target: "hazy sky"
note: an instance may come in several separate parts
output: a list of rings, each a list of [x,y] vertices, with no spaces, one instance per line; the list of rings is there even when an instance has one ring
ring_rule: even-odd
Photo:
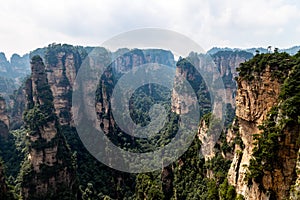
[[[0,0],[0,51],[5,52],[8,58],[13,53],[23,54],[40,47],[44,47],[51,43],[67,43],[77,45],[100,45],[109,38],[123,32],[145,27],[166,28],[184,34],[198,43],[206,50],[214,46],[243,47],[273,46],[284,48],[300,44],[300,0],[50,0],[46,1],[40,0]]]

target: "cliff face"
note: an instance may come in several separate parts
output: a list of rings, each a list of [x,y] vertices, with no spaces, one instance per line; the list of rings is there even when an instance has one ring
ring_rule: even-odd
[[[205,80],[212,82],[205,83],[209,86],[212,86],[214,82],[216,82],[219,78],[223,82],[226,94],[224,101],[225,104],[230,104],[235,109],[235,101],[236,91],[237,87],[235,79],[238,75],[236,68],[242,63],[252,58],[253,54],[243,51],[220,51],[216,53],[209,56],[207,55],[194,53],[194,52],[190,53],[187,59],[199,70],[201,70],[201,75],[206,76]],[[219,93],[218,88],[214,88],[217,94]],[[218,94],[221,95],[224,99],[224,94]]]
[[[204,115],[202,114],[205,113],[209,112],[212,106],[210,100],[209,92],[207,86],[207,85],[201,75],[191,62],[187,59],[182,59],[177,62],[175,78],[174,84],[175,89],[176,87],[181,87],[183,80],[187,80],[190,85],[197,96],[199,105],[201,105],[201,111],[200,115]],[[190,109],[183,105],[181,105],[181,101],[176,89],[172,90],[172,111],[178,114],[183,113],[188,113]],[[195,103],[189,94],[184,94],[185,96],[183,97],[185,101],[191,105],[191,104]]]
[[[254,123],[256,125],[262,124],[262,122],[266,119],[268,111],[278,102],[278,100],[280,89],[280,84],[277,79],[274,79],[271,74],[270,68],[268,65],[267,67],[262,75],[256,79],[250,82],[241,78],[238,79],[237,84],[238,82],[238,87],[236,101],[237,108],[236,111],[236,115],[239,119],[250,122]]]
[[[232,122],[234,109],[236,104],[235,101],[237,87],[235,79],[238,75],[236,69],[240,64],[253,57],[253,54],[242,51],[221,51],[214,54],[210,57],[206,55],[194,53],[191,53],[185,62],[179,61],[177,64],[176,74],[181,76],[190,83],[197,95],[201,109],[201,116],[209,112],[213,112],[215,116],[220,119],[221,114],[220,111],[226,109],[227,115],[232,112],[231,116],[226,116],[225,122],[225,126]],[[214,147],[218,139],[219,134],[209,134],[210,124],[209,124],[203,120],[200,123],[198,133],[198,137],[201,141],[203,145],[201,146],[202,153],[206,161],[213,158],[215,156]],[[173,111],[179,113],[180,106],[177,100],[177,95],[173,92]],[[210,95],[214,95],[217,102],[212,99]],[[214,90],[214,94],[209,93]],[[213,86],[218,83],[217,87]],[[209,92],[208,88],[212,89]],[[221,82],[224,84],[219,84]]]
[[[113,55],[115,58],[112,63],[113,68],[115,73],[120,74],[121,74],[125,73],[134,68],[144,64],[151,63],[157,63],[163,65],[175,67],[174,56],[170,51],[168,51],[160,49],[148,49],[144,50],[136,49],[131,50],[127,49],[120,49],[113,53]]]
[[[75,195],[72,192],[76,177],[74,168],[72,164],[72,160],[70,151],[63,136],[60,131],[60,125],[54,112],[53,97],[48,82],[44,64],[39,56],[32,57],[31,65],[32,73],[31,78],[27,80],[26,87],[26,92],[27,104],[24,116],[25,125],[28,131],[27,134],[28,148],[29,154],[22,168],[22,195],[24,199],[40,198],[51,197],[51,198],[62,197],[62,195],[66,195],[70,198]]]
[[[215,199],[219,198],[226,181],[222,181],[227,177],[229,184],[234,186],[233,190],[242,195],[247,199],[300,199],[300,157],[299,150],[300,118],[299,87],[300,67],[293,69],[294,65],[299,65],[299,58],[278,54],[255,55],[255,62],[238,73],[236,69],[239,65],[254,55],[243,52],[228,52],[224,51],[211,55],[220,74],[213,74],[211,64],[205,63],[205,55],[191,53],[188,59],[180,59],[176,67],[176,74],[189,82],[197,95],[203,118],[200,123],[196,142],[180,160],[162,169],[159,183],[154,183],[151,179],[144,181],[159,190],[147,192],[154,193],[161,189],[167,200],[172,197],[180,199]],[[11,123],[6,111],[5,99],[0,99],[0,135],[4,136],[8,134],[8,127],[19,127],[20,118],[26,105],[24,118],[27,134],[28,157],[23,165],[21,173],[21,187],[23,199],[33,199],[58,198],[74,199],[75,180],[76,176],[70,151],[60,129],[60,125],[72,125],[71,102],[73,85],[76,74],[86,53],[85,49],[64,45],[50,45],[46,50],[42,52],[45,56],[45,67],[40,57],[33,57],[31,64],[32,74],[25,87],[27,92],[20,89],[15,93],[11,119]],[[99,60],[88,60],[92,67],[100,67],[105,69],[96,92],[96,110],[101,127],[110,138],[118,141],[121,131],[117,126],[112,115],[110,99],[114,88],[120,77],[129,71],[146,63],[157,63],[174,67],[174,58],[171,52],[157,49],[143,50],[135,49],[131,51],[125,49],[112,53],[100,47]],[[211,105],[209,91],[201,76],[192,64],[206,72],[211,84],[219,78],[223,80],[226,91],[226,96],[221,103],[230,104],[233,113],[236,106],[236,118],[230,127],[224,129],[224,134],[217,138],[209,132],[214,128],[209,126],[209,121],[214,119],[205,117],[214,107],[223,105]],[[104,182],[96,186],[105,192],[106,187],[116,187],[113,196],[117,198],[123,198],[119,185],[126,185],[124,176],[117,172],[108,174],[93,170],[97,165],[92,165],[91,171],[79,170],[83,176],[97,174],[92,182],[100,179],[115,180]],[[173,92],[172,111],[178,113],[188,113],[188,108],[182,106],[177,94]],[[0,163],[0,200],[2,191],[7,191],[3,174],[3,168]],[[4,56],[0,53],[0,71],[7,73],[8,68],[1,68],[1,64],[10,65]],[[20,56],[14,55],[10,64],[17,66],[23,65]],[[91,92],[91,84],[95,83],[91,80],[82,86],[85,93]],[[97,161],[86,162],[85,157],[81,155],[81,163],[85,163],[87,168]],[[124,137],[133,147],[140,141]],[[206,192],[211,193],[212,189],[216,189],[215,197],[205,196]],[[143,102],[144,95],[139,101],[142,108],[146,108],[147,100]],[[141,88],[149,96],[152,86]],[[8,88],[0,78],[0,93],[2,87]],[[295,85],[287,84],[290,77],[299,78],[290,82]],[[132,116],[138,118],[142,116],[132,112]],[[22,71],[20,66],[11,69]],[[145,199],[148,194],[143,188]],[[185,100],[189,101],[189,96],[185,96]],[[130,108],[136,106],[133,101]],[[203,153],[199,157],[199,148]],[[94,112],[93,104],[90,111]],[[111,63],[111,57],[116,59]],[[130,185],[135,181],[130,179]],[[236,84],[234,78],[238,76]],[[82,151],[81,147],[75,150]],[[143,114],[148,111],[142,110]],[[287,112],[293,113],[288,116]]]
[[[70,111],[71,107],[72,89],[76,74],[81,64],[82,59],[86,56],[86,52],[83,47],[75,47],[70,45],[52,44],[45,48],[37,49],[30,53],[30,57],[37,55],[41,56],[44,59],[45,63],[48,82],[54,97],[54,103],[55,111],[62,125],[72,125],[72,115]],[[12,113],[11,112],[13,128],[17,128],[22,124],[21,119],[24,108],[25,101],[24,96],[24,86],[22,86],[18,89],[14,86],[13,79],[6,79],[2,80],[0,76],[0,92],[6,96],[9,94],[13,94],[13,100],[11,103],[13,108]],[[7,61],[4,54],[0,54],[0,68],[4,66],[3,70],[7,68],[11,70],[13,75],[18,79],[23,78],[30,73],[29,59],[29,55],[27,54],[22,57],[16,54],[13,55],[11,59],[11,64]],[[12,93],[15,88],[17,92]]]
[[[170,51],[160,50],[158,49],[144,50],[135,49],[131,51],[127,50],[119,50],[112,55],[116,57],[111,64],[107,63],[108,65],[104,66],[105,70],[100,80],[99,86],[97,90],[98,98],[97,96],[98,101],[96,105],[96,110],[99,117],[100,125],[105,133],[112,133],[112,128],[115,127],[115,122],[112,116],[111,111],[110,97],[111,97],[114,87],[120,77],[129,71],[144,64],[151,63],[156,63],[165,65],[170,66],[174,66],[174,56]],[[107,57],[103,60],[108,60],[109,56],[109,53],[106,53]]]
[[[229,183],[236,187],[237,194],[241,194],[247,199],[287,199],[290,195],[291,188],[294,188],[294,195],[297,194],[296,169],[297,159],[299,147],[297,140],[299,136],[299,122],[297,122],[297,106],[296,87],[292,85],[297,79],[297,75],[291,75],[296,71],[294,62],[290,61],[294,58],[284,54],[275,53],[268,55],[259,55],[250,63],[241,67],[240,75],[237,81],[238,87],[236,99],[236,113],[238,124],[238,132],[244,145],[244,149],[235,148],[235,154],[228,175],[228,179]],[[283,64],[274,60],[276,60],[285,61]],[[289,82],[290,79],[294,80]]]
[[[228,177],[229,183],[235,186],[238,193],[242,194],[250,199],[263,199],[268,198],[258,188],[258,186],[254,184],[250,190],[245,182],[245,178],[247,170],[247,166],[249,166],[254,147],[253,134],[257,134],[261,132],[258,128],[267,117],[267,114],[273,106],[277,104],[279,93],[280,85],[277,80],[272,80],[270,71],[270,67],[267,67],[266,71],[256,80],[250,82],[241,78],[237,79],[238,87],[236,99],[236,113],[239,123],[239,133],[245,146],[244,150],[242,150],[242,155],[236,152],[230,169]]]
[[[235,100],[236,90],[237,88],[235,79],[238,75],[238,74],[236,70],[239,66],[239,65],[247,60],[251,59],[253,56],[253,54],[243,51],[237,51],[233,52],[229,51],[221,51],[212,55],[212,58],[216,66],[219,71],[223,81],[225,89],[226,89],[226,98],[225,102],[231,104],[233,108],[234,106],[235,108]]]
[[[204,120],[201,120],[199,126],[198,133],[197,135],[199,139],[202,143],[203,144],[201,147],[201,152],[205,160],[206,161],[213,158],[215,155],[214,148],[216,139],[214,138],[214,134],[208,134],[209,130],[209,122]]]
[[[174,56],[171,51],[164,50],[160,49],[145,49],[147,50],[143,50],[143,52],[145,59],[147,63],[158,63],[164,65],[170,66],[174,66],[175,64],[174,60]]]
[[[72,121],[71,106],[72,90],[76,75],[77,72],[81,64],[82,59],[79,50],[83,50],[79,47],[77,48],[72,46],[66,45],[58,45],[54,44],[48,47],[45,54],[46,69],[48,82],[51,88],[53,94],[55,111],[59,119],[59,122],[63,125],[72,125],[73,123]]]

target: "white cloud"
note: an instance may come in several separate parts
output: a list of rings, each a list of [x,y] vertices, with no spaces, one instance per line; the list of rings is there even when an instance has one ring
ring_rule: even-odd
[[[281,48],[299,44],[300,38],[298,24],[300,17],[300,3],[296,0],[254,0],[250,1],[230,0],[156,0],[149,1],[143,0],[88,0],[84,1],[78,0],[71,0],[61,1],[57,0],[49,1],[30,0],[26,1],[16,0],[5,1],[0,0],[0,51],[10,54],[16,52],[22,54],[39,47],[55,42],[68,43],[82,45],[98,45],[116,34],[138,28],[149,27],[154,27],[170,29],[186,35],[207,49],[213,46],[226,46],[241,47],[277,45]]]

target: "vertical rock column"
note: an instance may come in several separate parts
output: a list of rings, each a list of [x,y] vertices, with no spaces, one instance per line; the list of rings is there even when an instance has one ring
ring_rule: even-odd
[[[31,69],[32,71],[31,78],[26,81],[26,95],[27,101],[26,110],[24,114],[24,120],[27,131],[27,145],[29,153],[27,158],[24,163],[21,171],[22,181],[21,186],[23,199],[35,199],[56,198],[60,199],[64,198],[69,199],[74,199],[76,195],[74,193],[76,176],[71,154],[70,150],[60,130],[60,125],[54,109],[53,100],[53,96],[48,82],[44,64],[39,56],[34,56],[31,61]]]

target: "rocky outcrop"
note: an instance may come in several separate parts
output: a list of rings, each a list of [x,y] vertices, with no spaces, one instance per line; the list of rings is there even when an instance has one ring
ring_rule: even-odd
[[[104,65],[105,69],[101,77],[97,91],[97,95],[96,111],[99,118],[100,124],[101,127],[106,134],[113,133],[113,127],[115,127],[115,122],[112,116],[111,109],[110,97],[112,96],[113,89],[119,78],[126,73],[131,70],[144,64],[151,63],[156,63],[173,67],[174,63],[174,58],[173,54],[169,51],[162,50],[158,49],[144,50],[137,49],[131,50],[125,49],[121,49],[116,52],[112,54],[115,58],[112,63],[107,62],[110,56],[109,52],[105,53],[107,58],[104,59],[107,64],[107,66]],[[128,103],[127,101],[123,103]]]
[[[113,68],[115,73],[118,74],[123,74],[129,71],[134,68],[146,63],[145,57],[142,50],[138,49],[133,49],[135,50],[127,50],[123,53],[120,52],[116,52],[116,58],[112,63]]]
[[[236,110],[236,115],[239,119],[250,122],[254,123],[256,125],[262,124],[263,121],[266,120],[268,111],[278,102],[279,93],[281,84],[276,79],[272,78],[270,67],[268,66],[263,74],[255,80],[250,82],[241,78],[238,81],[238,88],[236,100],[237,109]],[[256,130],[252,133],[257,132]]]
[[[209,130],[209,122],[206,120],[202,119],[200,122],[199,126],[198,133],[197,135],[202,144],[201,149],[201,153],[205,160],[206,161],[210,160],[211,159],[215,156],[215,152],[214,149],[216,138],[213,137],[216,135],[212,134],[208,134]]]
[[[277,80],[271,78],[270,67],[267,67],[264,73],[251,82],[240,77],[237,82],[238,86],[236,101],[236,113],[239,123],[239,133],[245,146],[243,150],[237,148],[228,174],[228,179],[229,183],[235,186],[237,193],[244,195],[248,199],[265,199],[268,197],[258,189],[258,185],[254,184],[250,189],[244,180],[250,163],[250,159],[252,158],[253,148],[255,147],[253,139],[253,134],[258,134],[261,132],[258,128],[267,117],[267,114],[273,106],[277,104],[280,90],[280,85]]]
[[[119,49],[111,55],[115,58],[112,62],[112,65],[116,73],[125,73],[134,68],[144,64],[151,63],[157,63],[163,65],[174,67],[175,67],[174,55],[173,55],[171,51],[169,51],[161,49],[147,49],[143,50],[139,49],[135,49],[131,50],[127,49]]]
[[[77,72],[80,67],[82,60],[79,50],[85,51],[80,47],[74,47],[70,45],[53,44],[48,46],[45,56],[46,68],[47,76],[50,87],[53,94],[55,111],[59,119],[59,122],[63,125],[73,125],[71,109],[72,102],[72,92],[73,86]]]
[[[161,49],[144,49],[143,52],[145,57],[146,63],[158,63],[163,65],[175,67],[174,55],[173,54],[171,51],[169,51]]]
[[[26,109],[24,116],[25,125],[28,131],[26,136],[27,140],[29,154],[22,167],[22,181],[21,185],[22,189],[22,195],[24,199],[30,199],[37,198],[41,199],[50,198],[60,198],[64,197],[68,199],[75,198],[75,194],[72,194],[75,184],[76,177],[74,167],[72,163],[72,158],[70,150],[60,130],[60,125],[54,111],[53,98],[50,88],[42,59],[38,56],[33,56],[31,63],[31,67],[32,71],[31,78],[26,81],[26,94],[27,102]]]
[[[234,115],[229,113],[228,106],[234,113],[236,90],[237,88],[235,79],[238,75],[236,69],[241,63],[253,57],[253,54],[241,51],[221,51],[209,56],[204,54],[190,53],[188,58],[183,62],[186,59],[179,60],[177,64],[176,74],[178,74],[185,79],[188,80],[197,95],[199,103],[201,109],[200,114],[202,117],[205,113],[212,112],[214,120],[218,120],[225,119],[224,127],[228,125],[228,123],[232,122]],[[202,143],[201,150],[202,154],[206,161],[212,159],[215,155],[215,151],[214,147],[218,140],[221,133],[221,127],[214,127],[205,120],[201,120],[198,131],[198,137]],[[176,94],[173,91],[172,96],[173,101],[172,104],[172,109],[177,113],[182,112],[182,108]],[[227,153],[229,155],[223,155],[226,157],[233,157]],[[226,108],[226,116],[223,115]],[[215,124],[221,125],[220,121]],[[216,129],[218,130],[211,130]]]
[[[184,114],[189,112],[189,108],[182,104],[183,100],[187,105],[191,105],[195,103],[193,98],[191,94],[185,92],[179,95],[178,93],[181,89],[184,80],[188,81],[188,82],[192,88],[198,99],[198,104],[201,105],[201,109],[200,114],[202,117],[203,113],[211,112],[212,104],[207,86],[199,71],[196,68],[188,59],[180,59],[176,65],[176,69],[174,85],[175,90],[172,90],[172,111],[178,114]],[[181,98],[180,95],[184,95]]]
[[[233,108],[234,106],[235,108],[235,100],[236,90],[237,88],[235,79],[238,75],[237,71],[236,70],[239,66],[239,65],[247,60],[252,59],[253,55],[254,54],[243,51],[220,51],[212,55],[212,58],[217,68],[220,73],[220,77],[222,78],[226,92],[226,98],[225,102],[231,104]]]
[[[253,54],[243,51],[220,51],[211,55],[204,54],[200,54],[193,52],[190,53],[187,59],[194,65],[201,74],[206,82],[204,83],[209,87],[214,86],[213,90],[214,90],[217,95],[222,96],[223,100],[225,104],[231,104],[232,107],[235,108],[235,102],[236,90],[237,88],[235,79],[238,75],[236,68],[242,63],[252,58]],[[225,88],[225,94],[222,92]],[[215,87],[213,84],[217,84]]]
[[[271,129],[271,138],[267,138],[269,133],[264,131],[271,127],[281,126],[282,118],[288,119],[288,116],[282,116],[282,110],[280,110],[280,106],[283,100],[279,98],[282,88],[282,77],[276,77],[276,70],[278,70],[278,64],[272,66],[265,64],[264,68],[251,73],[250,75],[243,75],[239,77],[237,81],[238,87],[236,99],[236,114],[238,122],[238,133],[245,145],[244,149],[236,148],[234,157],[228,175],[228,179],[229,183],[236,187],[237,194],[241,194],[247,199],[286,199],[289,195],[291,187],[294,183],[296,178],[295,173],[297,154],[299,147],[295,139],[299,137],[299,126],[292,122],[283,126],[280,130],[276,129]],[[266,160],[266,158],[255,157],[261,148],[266,148],[258,144],[269,144],[269,148],[261,150],[270,155],[276,156],[271,160]],[[274,114],[268,114],[274,106],[278,107],[279,111]],[[265,143],[258,143],[257,138],[255,141],[254,136],[263,138],[259,141],[265,141]],[[285,64],[285,72],[280,72],[288,74],[288,69],[289,63]],[[260,170],[258,175],[252,174],[254,166],[256,170]],[[275,120],[270,122],[271,124],[264,125],[267,120]],[[257,166],[251,163],[255,161],[259,162]],[[279,131],[281,136],[275,135]],[[262,130],[258,127],[266,127]],[[286,58],[286,62],[290,60]]]

